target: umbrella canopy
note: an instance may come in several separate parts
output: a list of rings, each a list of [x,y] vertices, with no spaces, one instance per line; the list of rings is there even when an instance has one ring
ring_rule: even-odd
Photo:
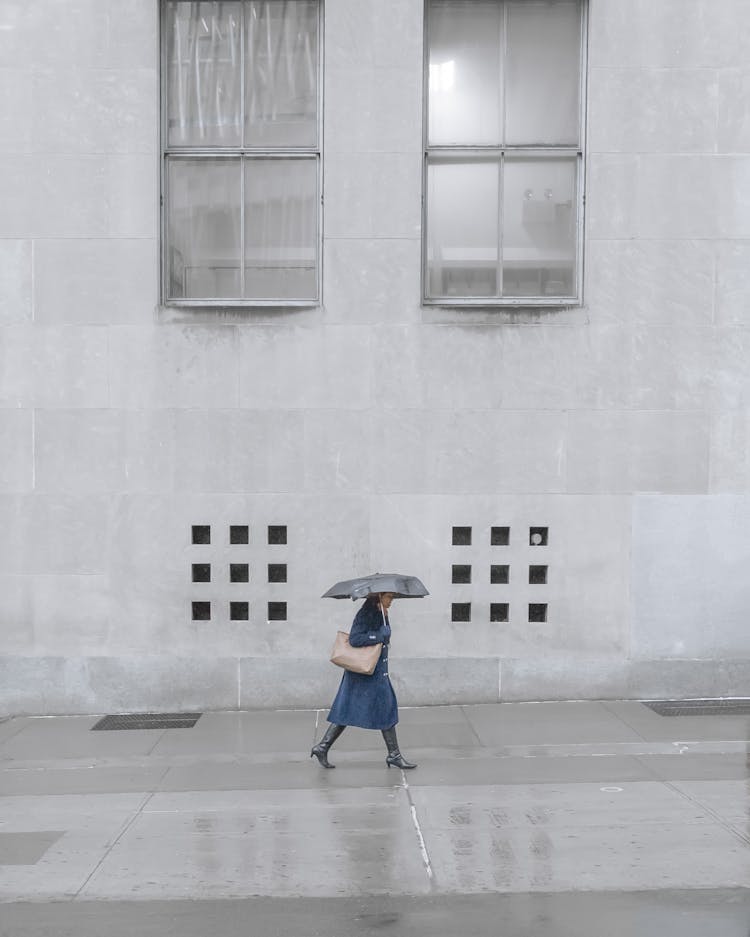
[[[358,599],[365,598],[368,594],[386,592],[391,593],[397,598],[417,598],[427,596],[429,592],[418,578],[410,575],[378,573],[336,583],[321,597]]]

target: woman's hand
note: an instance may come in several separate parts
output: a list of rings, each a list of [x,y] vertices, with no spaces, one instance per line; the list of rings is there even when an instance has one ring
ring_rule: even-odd
[[[381,625],[381,628],[360,632],[354,632],[350,633],[349,643],[353,647],[371,646],[380,643],[384,643],[384,630]]]

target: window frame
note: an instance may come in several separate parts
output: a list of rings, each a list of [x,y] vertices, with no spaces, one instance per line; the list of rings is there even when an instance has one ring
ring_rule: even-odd
[[[323,262],[323,155],[324,6],[325,0],[317,0],[318,57],[317,68],[317,138],[315,146],[254,147],[250,146],[169,146],[168,139],[168,55],[166,21],[168,0],[159,0],[159,79],[160,89],[159,140],[160,290],[161,305],[165,307],[216,309],[227,308],[243,309],[262,308],[306,308],[320,306],[322,302]],[[241,283],[245,283],[245,227],[244,220],[245,162],[255,159],[309,159],[317,162],[316,183],[316,251],[315,262],[316,284],[315,296],[307,298],[203,297],[169,297],[169,248],[168,213],[169,203],[168,164],[171,157],[190,159],[240,159],[240,269]],[[241,120],[245,121],[245,0],[241,0],[241,32],[240,59],[242,72],[241,89]]]
[[[552,145],[500,144],[495,145],[429,144],[429,66],[430,56],[429,33],[429,11],[431,0],[423,0],[423,78],[422,133],[423,140],[421,219],[421,267],[420,278],[421,300],[423,306],[487,308],[497,310],[519,308],[577,307],[583,305],[586,181],[586,155],[588,56],[588,0],[576,0],[580,9],[579,122],[578,144],[569,146]],[[543,156],[576,158],[576,215],[574,296],[429,296],[428,236],[428,169],[431,157],[462,156],[496,156],[501,166],[506,156],[539,158]],[[507,4],[513,0],[497,0],[504,8],[503,63],[507,55]],[[502,200],[499,194],[497,207],[500,241],[502,245]],[[502,253],[497,263],[502,266]]]

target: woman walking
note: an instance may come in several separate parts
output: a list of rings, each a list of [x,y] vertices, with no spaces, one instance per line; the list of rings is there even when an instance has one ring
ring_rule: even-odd
[[[335,768],[327,759],[327,752],[348,725],[381,730],[387,749],[386,765],[406,769],[417,768],[416,764],[409,763],[400,752],[395,727],[398,721],[398,705],[388,672],[388,651],[391,633],[388,610],[394,597],[393,593],[384,592],[369,595],[355,616],[349,637],[351,647],[371,646],[379,643],[383,645],[379,660],[372,675],[361,674],[345,671],[327,719],[331,724],[322,739],[311,749],[311,757],[315,756],[323,768]]]

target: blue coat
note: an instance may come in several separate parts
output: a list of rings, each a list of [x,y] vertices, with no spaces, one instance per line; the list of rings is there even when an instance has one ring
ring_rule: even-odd
[[[396,697],[388,675],[388,653],[391,631],[387,616],[384,624],[382,612],[375,602],[366,600],[355,616],[350,632],[349,640],[353,647],[369,646],[382,642],[383,646],[378,663],[372,676],[345,671],[327,719],[334,724],[382,730],[393,727],[398,721],[398,709]]]

